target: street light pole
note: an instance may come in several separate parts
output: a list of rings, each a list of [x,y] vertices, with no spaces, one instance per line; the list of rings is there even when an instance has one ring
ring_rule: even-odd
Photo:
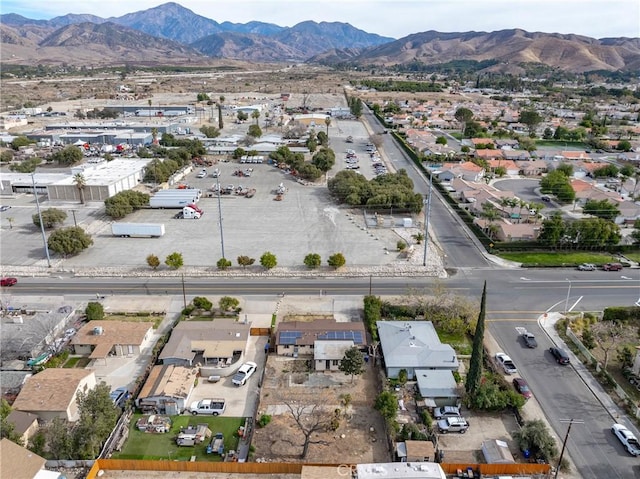
[[[423,261],[423,266],[427,266],[427,261],[429,241],[429,226],[431,206],[432,188],[432,175],[430,172],[429,179],[429,186],[428,197],[426,202],[425,221],[425,237],[424,239],[425,243]]]
[[[38,217],[39,219],[44,247],[48,267],[51,268],[51,264],[50,255],[48,247],[46,235],[40,207],[38,195],[36,190],[35,177],[35,172],[31,173],[32,185],[36,203]]]
[[[222,219],[221,200],[221,194],[219,178],[219,172],[216,178],[217,190],[218,202],[219,222],[220,230],[221,244],[221,248],[222,258],[225,258],[224,244],[223,225]]]
[[[569,311],[569,307],[568,309],[569,302],[571,291],[571,285],[572,287],[571,279],[570,281],[567,277],[566,281],[570,282],[569,283],[566,299],[565,304],[565,313],[566,315]]]
[[[74,227],[78,228],[76,217],[76,211],[78,210],[73,209],[69,211],[72,213],[74,222]]]

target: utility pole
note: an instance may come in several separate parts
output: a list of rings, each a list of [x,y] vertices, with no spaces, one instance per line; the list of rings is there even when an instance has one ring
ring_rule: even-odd
[[[219,178],[219,172],[216,178],[217,190],[218,201],[219,223],[220,230],[221,246],[221,250],[222,258],[225,259],[224,243],[223,226],[222,216],[221,203],[221,194]]]
[[[559,458],[554,477],[554,479],[557,479],[560,468],[562,463],[563,457],[565,451],[571,428],[573,424],[584,424],[584,421],[572,419],[560,419],[559,422],[564,423],[568,423],[568,427],[563,443],[562,449]]]
[[[184,309],[188,308],[187,307],[186,296],[185,282],[184,278],[184,274],[181,275],[182,283],[183,302]]]
[[[40,224],[45,253],[48,267],[51,268],[50,254],[49,252],[46,235],[40,207],[38,195],[36,190],[35,177],[35,171],[31,175],[33,191],[35,198],[38,216]]]
[[[425,236],[424,240],[425,242],[423,262],[423,267],[427,265],[428,248],[429,242],[429,225],[431,208],[432,186],[432,174],[430,171],[429,178],[429,186],[428,197],[426,201],[425,222]]]
[[[72,213],[74,222],[74,227],[78,228],[76,217],[76,211],[78,210],[73,209],[69,211]]]

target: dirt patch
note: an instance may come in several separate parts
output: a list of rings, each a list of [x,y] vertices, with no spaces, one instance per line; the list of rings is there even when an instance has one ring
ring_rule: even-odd
[[[325,415],[337,418],[335,430],[324,430],[312,433],[312,443],[304,462],[323,463],[354,463],[385,462],[391,459],[382,417],[371,407],[378,393],[377,370],[369,364],[365,373],[351,382],[351,378],[339,372],[316,373],[309,370],[312,361],[272,356],[267,362],[259,409],[260,414],[270,414],[273,418],[267,426],[256,430],[253,441],[256,459],[269,461],[302,462],[300,455],[303,450],[304,436],[294,419],[291,408],[307,407],[301,421],[312,421],[312,410],[314,406]],[[345,401],[346,394],[350,396],[351,401]]]

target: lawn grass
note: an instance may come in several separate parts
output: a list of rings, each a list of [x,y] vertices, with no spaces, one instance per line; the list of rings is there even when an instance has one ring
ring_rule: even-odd
[[[627,258],[635,262],[640,262],[640,251],[636,251],[638,252],[625,252],[624,255]]]
[[[457,354],[462,355],[470,355],[472,351],[472,344],[470,338],[466,335],[454,334],[442,331],[437,330],[437,333],[441,342],[444,344],[448,344],[455,350]]]
[[[130,315],[108,314],[104,316],[104,320],[108,320],[128,322],[146,322],[153,323],[153,329],[157,329],[163,320],[165,316],[151,315]]]
[[[216,454],[207,454],[206,450],[209,440],[195,446],[181,447],[177,446],[176,439],[181,427],[199,424],[208,424],[213,436],[218,432],[223,432],[225,440],[225,451],[231,450],[237,450],[238,439],[237,432],[240,426],[244,425],[244,418],[231,417],[193,416],[184,415],[171,417],[172,421],[171,431],[164,434],[145,433],[138,430],[135,426],[136,422],[143,414],[134,414],[129,427],[129,436],[121,452],[114,453],[112,458],[129,459],[141,459],[155,460],[164,459],[189,461],[192,456],[196,456],[197,461],[220,461],[221,457]]]
[[[574,149],[579,149],[584,150],[591,149],[591,147],[585,143],[581,142],[568,141],[564,140],[536,140],[535,142],[536,146],[541,147],[558,147]]]
[[[582,263],[592,263],[596,265],[600,265],[609,262],[618,261],[617,257],[604,253],[595,253],[582,252],[511,252],[499,253],[498,256],[504,259],[522,263],[526,266],[544,266],[549,267],[576,266]]]

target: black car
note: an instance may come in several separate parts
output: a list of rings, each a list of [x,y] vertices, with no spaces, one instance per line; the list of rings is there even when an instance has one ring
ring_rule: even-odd
[[[558,364],[567,365],[570,363],[570,359],[567,353],[562,349],[555,347],[551,347],[549,350],[550,352],[553,356]]]

